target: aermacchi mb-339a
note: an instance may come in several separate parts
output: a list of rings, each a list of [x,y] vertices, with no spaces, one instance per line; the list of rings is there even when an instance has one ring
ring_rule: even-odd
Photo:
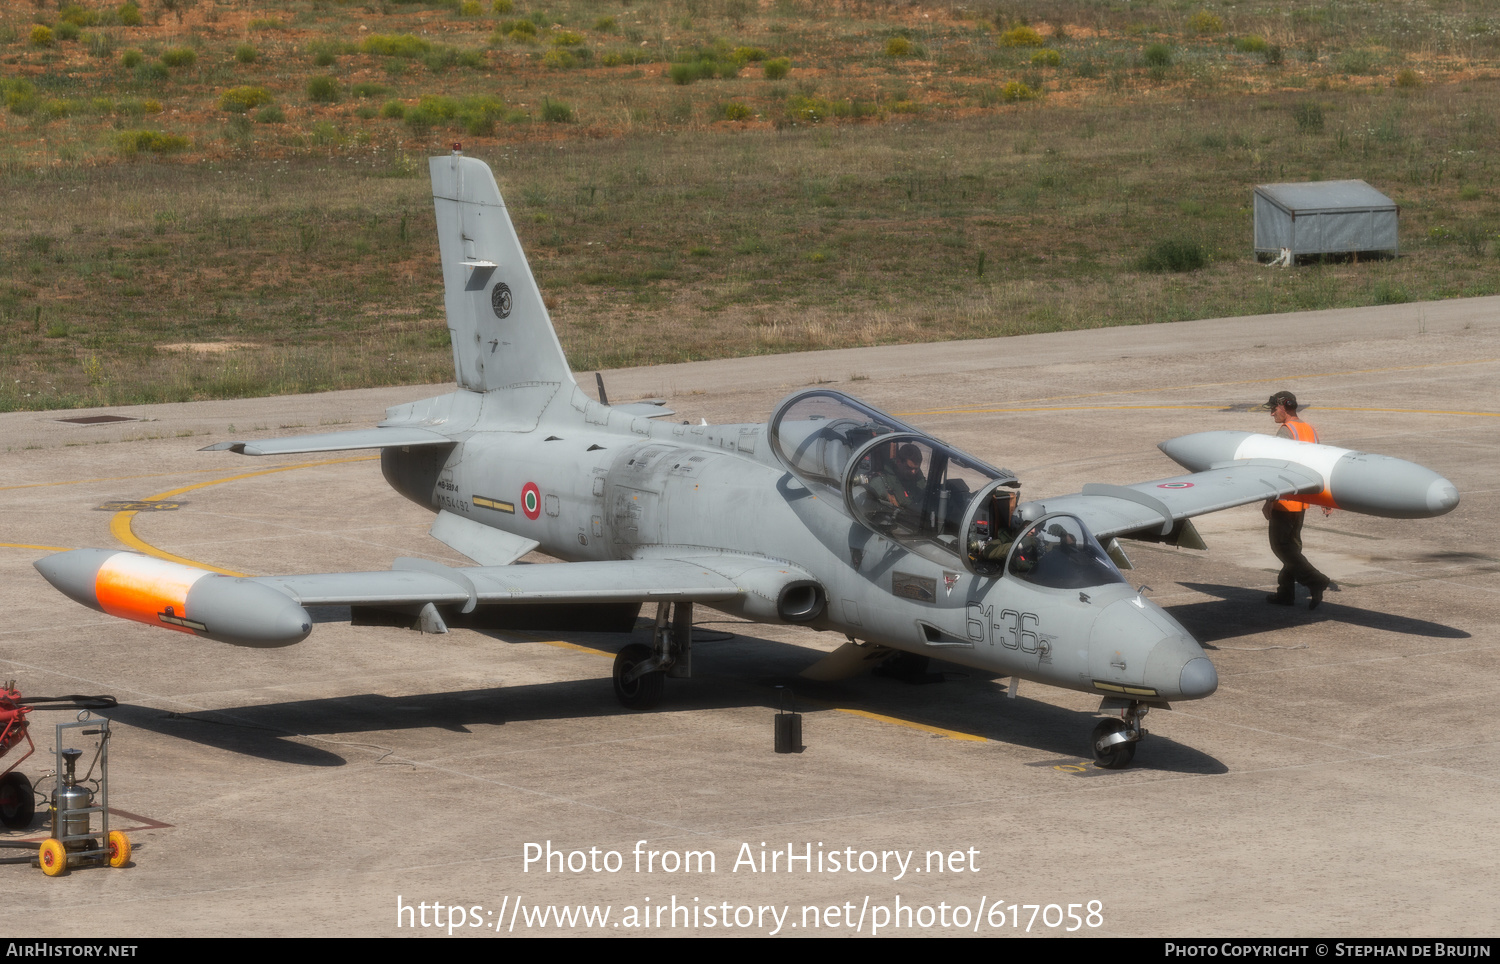
[[[1016,504],[1017,477],[845,394],[820,388],[793,393],[762,424],[692,425],[652,420],[671,413],[648,402],[615,407],[587,396],[575,383],[489,167],[457,152],[429,160],[458,390],[391,409],[375,429],[211,445],[251,456],[379,448],[383,475],[398,492],[437,513],[430,534],[478,564],[462,568],[400,558],[390,571],[234,578],[122,550],[76,549],[35,563],[52,585],[83,605],[117,616],[241,646],[280,646],[301,641],[313,627],[307,606],[349,606],[353,618],[442,633],[492,607],[599,604],[657,604],[653,642],[626,644],[614,662],[613,682],[622,704],[644,710],[661,699],[665,678],[690,676],[692,607],[697,603],[756,621],[799,624],[849,637],[824,667],[885,651],[934,656],[1001,676],[1098,694],[1102,699],[1091,747],[1101,766],[1122,767],[1132,759],[1148,709],[1210,696],[1219,683],[1213,663],[1180,623],[1125,582],[1122,537],[1203,548],[1189,517],[1229,507],[1289,495],[1372,515],[1408,518],[1442,515],[1459,502],[1454,485],[1425,468],[1396,459],[1248,433],[1210,432],[1173,439],[1160,447],[1191,474],[1128,486],[1087,485],[1078,493]],[[564,564],[514,564],[537,547]]]

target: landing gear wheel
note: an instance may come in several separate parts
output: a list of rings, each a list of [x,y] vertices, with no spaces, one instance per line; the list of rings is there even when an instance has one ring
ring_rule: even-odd
[[[59,876],[67,871],[67,854],[63,844],[55,838],[49,838],[42,843],[39,849],[37,860],[44,874],[53,877]]]
[[[109,866],[116,868],[124,867],[130,860],[132,849],[131,844],[126,834],[121,831],[109,831],[108,840]]]
[[[35,811],[35,797],[31,783],[25,775],[15,770],[0,777],[0,824],[12,829],[23,829],[30,827]]]
[[[625,680],[626,675],[636,666],[651,659],[654,655],[652,649],[642,644],[633,643],[624,647],[616,657],[613,668],[613,682],[615,694],[622,705],[634,710],[647,710],[653,708],[660,700],[663,692],[665,674],[660,671],[648,672],[629,682]]]
[[[1118,734],[1129,733],[1129,727],[1119,719],[1104,719],[1097,724],[1092,733],[1092,740],[1097,767],[1108,769],[1120,769],[1126,767],[1133,759],[1136,741],[1107,742],[1101,749],[1101,743]]]

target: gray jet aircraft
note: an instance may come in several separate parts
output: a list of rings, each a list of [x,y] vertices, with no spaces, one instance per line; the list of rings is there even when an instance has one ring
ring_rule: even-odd
[[[692,607],[700,603],[736,616],[843,633],[850,641],[816,668],[826,673],[889,651],[935,657],[1002,676],[1099,694],[1102,700],[1091,746],[1100,766],[1122,767],[1132,760],[1147,710],[1211,695],[1219,683],[1213,663],[1180,623],[1125,582],[1122,536],[1203,549],[1190,516],[1288,495],[1387,517],[1434,517],[1458,505],[1455,486],[1429,470],[1401,460],[1248,433],[1212,432],[1171,440],[1160,447],[1192,473],[1130,486],[1090,485],[1075,494],[1016,504],[1017,477],[845,394],[823,389],[798,391],[780,403],[766,424],[688,425],[650,420],[669,412],[650,404],[615,406],[587,397],[573,378],[489,167],[457,152],[429,160],[458,389],[451,394],[393,408],[375,429],[209,446],[253,456],[379,448],[384,476],[398,492],[437,513],[430,534],[479,564],[457,569],[418,559],[398,559],[391,571],[235,578],[129,552],[83,548],[46,557],[35,565],[58,590],[95,610],[240,646],[281,646],[301,641],[312,629],[307,606],[349,606],[356,621],[406,625],[437,634],[492,607],[598,604],[657,605],[653,642],[627,644],[614,660],[613,687],[624,706],[645,710],[660,700],[666,678],[690,676]],[[512,565],[536,547],[565,564]]]

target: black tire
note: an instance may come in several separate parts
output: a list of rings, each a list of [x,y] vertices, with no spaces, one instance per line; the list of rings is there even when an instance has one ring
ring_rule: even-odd
[[[1128,730],[1127,726],[1122,721],[1115,719],[1103,719],[1093,730],[1092,743],[1096,765],[1106,769],[1121,769],[1129,765],[1133,758],[1136,745],[1134,741],[1114,744],[1102,750],[1097,746],[1100,740],[1110,735]]]
[[[654,654],[648,646],[636,642],[624,647],[616,657],[613,669],[613,683],[616,696],[622,705],[633,710],[648,710],[656,706],[663,694],[665,674],[661,671],[647,672],[628,684],[624,682],[625,675],[635,666],[652,658]]]
[[[13,829],[26,829],[31,825],[35,812],[35,797],[31,783],[25,775],[17,771],[13,771],[0,778],[0,821],[5,827]]]

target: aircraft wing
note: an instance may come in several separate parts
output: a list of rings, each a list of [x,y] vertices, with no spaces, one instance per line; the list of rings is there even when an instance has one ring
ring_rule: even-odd
[[[519,604],[573,602],[718,601],[734,597],[742,591],[732,578],[691,561],[661,559],[453,568],[424,560],[401,558],[387,571],[256,577],[250,581],[274,587],[303,605],[406,606],[428,604],[465,606]]]
[[[204,447],[199,451],[232,451],[238,454],[257,456],[324,452],[383,448],[391,446],[415,446],[452,445],[456,440],[429,430],[411,427],[388,427],[257,440],[247,442],[227,441]]]
[[[422,559],[397,559],[392,570],[253,577],[228,576],[132,552],[101,549],[77,549],[39,559],[34,566],[55,588],[89,608],[140,622],[244,646],[283,646],[305,639],[313,625],[305,606],[351,606],[423,613],[424,625],[441,626],[441,619],[426,607],[453,607],[466,614],[481,605],[520,605],[546,603],[721,602],[757,618],[807,619],[821,609],[821,590],[804,569],[774,559],[731,553],[707,553],[691,557],[651,557],[609,561],[454,568]]]
[[[1046,512],[1068,512],[1080,517],[1098,539],[1150,530],[1167,536],[1181,520],[1235,506],[1294,495],[1322,492],[1325,480],[1319,472],[1299,464],[1279,460],[1249,459],[1191,474],[1128,485],[1088,484],[1078,493],[1031,502]]]

